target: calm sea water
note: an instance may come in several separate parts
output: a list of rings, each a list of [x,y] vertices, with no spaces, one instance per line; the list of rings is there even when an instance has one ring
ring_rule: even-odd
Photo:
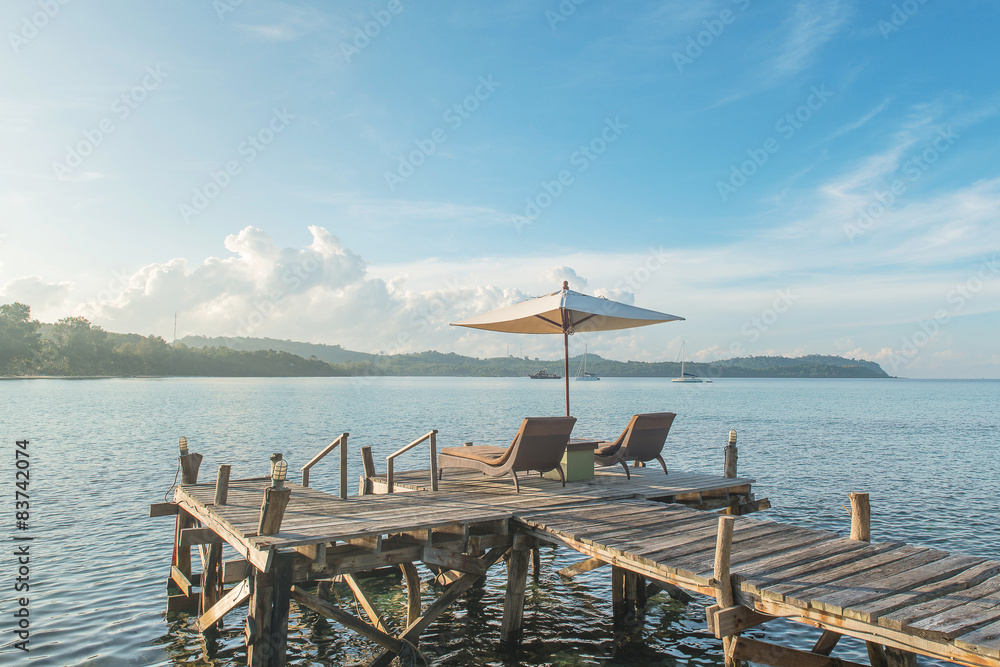
[[[177,437],[184,435],[204,457],[202,479],[212,479],[219,463],[233,464],[233,478],[267,474],[269,454],[280,450],[296,469],[341,432],[350,432],[352,494],[360,472],[360,446],[371,445],[381,470],[385,455],[435,427],[442,447],[469,440],[507,444],[523,417],[561,414],[563,385],[518,378],[325,378],[317,379],[135,379],[0,381],[0,429],[4,463],[0,483],[0,534],[7,545],[0,552],[0,665],[244,665],[241,609],[230,616],[219,640],[207,643],[190,628],[190,619],[163,614],[173,526],[169,518],[147,519],[149,503],[163,500],[176,475]],[[757,477],[756,494],[771,498],[769,517],[808,526],[848,532],[847,493],[871,492],[873,540],[898,540],[993,558],[1000,558],[1000,529],[995,512],[996,463],[1000,420],[1000,381],[821,380],[716,380],[713,384],[679,385],[666,379],[612,379],[571,385],[576,436],[616,436],[632,413],[670,410],[679,414],[666,444],[669,467],[720,473],[729,428],[739,431],[740,473]],[[564,583],[554,571],[580,557],[565,549],[543,549],[541,581],[529,584],[524,645],[514,656],[495,649],[503,603],[503,567],[458,603],[422,637],[421,649],[439,665],[721,665],[719,644],[705,632],[703,599],[685,606],[662,595],[653,598],[643,628],[617,637],[610,623],[609,572],[604,568]],[[372,655],[372,645],[293,607],[290,665],[340,665],[357,663]],[[15,569],[10,539],[15,533],[31,535],[30,653],[12,649]],[[25,533],[14,528],[14,442],[30,440],[31,528]],[[749,633],[807,649],[819,632],[787,622]],[[397,583],[372,584],[392,620],[400,621],[404,597]],[[336,462],[331,459],[313,470],[313,487],[336,491]],[[845,639],[834,655],[863,661],[864,644]],[[418,447],[408,465],[425,468],[425,449]],[[438,593],[426,588],[425,605]],[[350,594],[337,591],[346,606]]]

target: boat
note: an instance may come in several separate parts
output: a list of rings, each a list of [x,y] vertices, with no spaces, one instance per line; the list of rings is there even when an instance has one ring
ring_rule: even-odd
[[[543,369],[527,376],[532,379],[561,379],[561,376],[557,374],[551,374]]]
[[[580,370],[575,378],[576,381],[598,381],[601,379],[597,375],[586,371],[587,365],[587,348],[585,344],[585,352],[583,356],[582,364]]]
[[[693,373],[686,373],[684,369],[685,365],[685,344],[682,340],[682,349],[680,354],[681,368],[681,373],[679,377],[673,378],[671,380],[672,382],[687,383],[701,383],[704,381]]]

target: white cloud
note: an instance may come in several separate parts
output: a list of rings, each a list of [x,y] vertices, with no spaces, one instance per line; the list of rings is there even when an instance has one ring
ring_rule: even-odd
[[[49,307],[56,307],[65,305],[71,286],[70,282],[49,283],[36,276],[28,276],[10,280],[0,288],[0,294],[4,299],[11,300],[27,304],[34,310],[39,310]]]

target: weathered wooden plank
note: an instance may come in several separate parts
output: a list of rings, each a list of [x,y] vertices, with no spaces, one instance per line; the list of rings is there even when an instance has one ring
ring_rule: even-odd
[[[981,599],[990,597],[1000,591],[1000,578],[994,577],[984,582],[968,588],[952,592],[940,597],[903,608],[879,618],[878,624],[883,627],[898,631],[908,630],[911,625],[923,619],[931,617],[944,613],[950,609],[968,604]]]
[[[937,584],[947,581],[954,581],[956,575],[961,576],[987,561],[983,559],[969,556],[951,556],[886,577],[869,585],[855,586],[850,589],[822,596],[823,608],[867,622],[876,622],[879,616],[878,610],[885,613],[936,595],[941,595],[952,590],[957,590],[956,585],[942,586]],[[992,574],[1000,573],[1000,563],[996,563]],[[896,599],[892,602],[882,602],[891,597]],[[983,575],[983,581],[991,575]]]
[[[964,604],[909,624],[906,629],[922,637],[945,640],[952,640],[1000,618],[1000,591],[993,594],[975,598]]]
[[[462,554],[431,547],[424,547],[422,561],[449,569],[458,571],[463,573],[474,574],[478,576],[484,576],[486,573],[486,568],[480,559]]]
[[[180,546],[190,546],[210,544],[220,544],[223,542],[222,538],[218,535],[210,528],[186,528],[181,530],[180,541]]]
[[[718,639],[740,633],[747,629],[760,625],[774,619],[775,617],[760,613],[747,607],[740,605],[720,609],[718,605],[713,605],[710,609],[714,611],[706,610],[710,623],[710,629]]]
[[[220,620],[234,608],[247,601],[250,595],[250,591],[249,580],[245,580],[239,584],[227,593],[206,612],[199,618],[195,625],[200,632],[204,632]]]
[[[835,613],[842,613],[842,607],[828,599],[848,590],[857,590],[861,589],[878,592],[883,581],[887,578],[901,573],[905,573],[928,564],[938,562],[948,555],[944,552],[933,550],[921,550],[909,556],[857,572],[825,583],[815,587],[800,590],[793,594],[786,595],[786,601],[793,604],[797,601],[806,603],[806,605]],[[859,567],[864,563],[858,563]]]
[[[178,505],[173,502],[166,502],[164,503],[151,503],[149,511],[149,517],[154,518],[164,516],[172,516],[177,514],[179,510]]]
[[[608,562],[597,558],[589,558],[582,561],[558,570],[559,575],[566,578],[572,578],[578,575],[609,564]]]
[[[358,602],[364,610],[369,619],[370,623],[378,630],[384,633],[389,633],[390,629],[387,625],[384,617],[370,597],[354,576],[350,574],[346,574],[343,578],[354,594]]]
[[[399,639],[379,630],[348,613],[343,611],[329,603],[313,596],[298,586],[293,586],[291,590],[291,597],[300,604],[313,611],[327,617],[386,648],[397,655],[401,651],[404,644]]]
[[[775,645],[744,637],[739,637],[736,641],[734,655],[735,659],[780,667],[869,667],[862,664]]]
[[[786,579],[779,583],[769,585],[760,592],[764,597],[784,602],[788,596],[795,597],[798,592],[821,585],[905,558],[922,550],[904,545],[882,550],[871,544],[868,549],[852,552],[843,557],[836,557],[818,568],[814,568],[803,574]],[[808,606],[807,602],[798,606]]]
[[[994,659],[1000,660],[1000,622],[993,622],[955,639],[956,646],[982,656]]]

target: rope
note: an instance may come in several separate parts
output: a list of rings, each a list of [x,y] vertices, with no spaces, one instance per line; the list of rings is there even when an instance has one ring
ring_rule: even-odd
[[[170,486],[165,493],[163,498],[164,502],[169,502],[168,497],[175,488],[177,484],[178,477],[181,469],[180,458],[178,458],[177,469],[175,473],[175,477],[174,482]]]

